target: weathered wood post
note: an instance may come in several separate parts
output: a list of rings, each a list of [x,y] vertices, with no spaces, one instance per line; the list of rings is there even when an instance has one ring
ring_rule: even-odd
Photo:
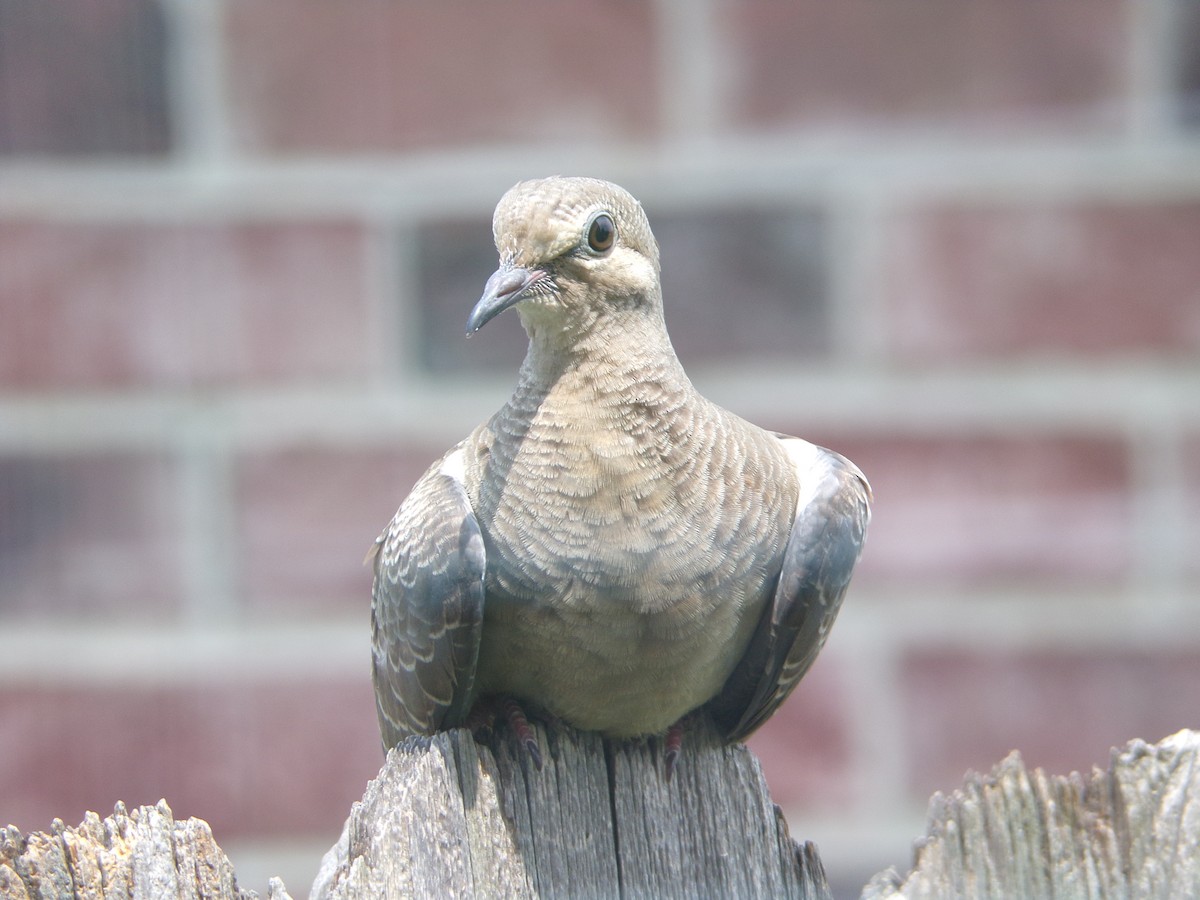
[[[1200,897],[1200,732],[1182,731],[1153,746],[1137,740],[1113,752],[1108,770],[1054,777],[1039,769],[1029,772],[1015,751],[985,776],[973,774],[950,796],[935,795],[931,803],[927,836],[917,841],[914,868],[904,877],[891,870],[876,876],[864,891],[862,900],[949,900],[953,898],[1098,898],[1126,898],[1130,900],[1171,900]]]
[[[137,900],[253,900],[257,894],[239,889],[231,863],[218,846],[207,823],[194,817],[178,823],[164,800],[155,805],[128,809],[119,801],[112,815],[102,819],[94,812],[88,812],[80,826],[68,827],[56,819],[49,831],[24,835],[12,826],[0,828],[0,900],[82,900],[118,898]],[[267,900],[291,900],[281,881],[273,878]]]
[[[327,855],[313,892],[314,900],[384,896],[491,897],[767,897],[828,898],[830,893],[813,845],[796,846],[769,795],[757,762],[743,746],[722,746],[708,726],[690,728],[673,781],[664,782],[660,742],[613,742],[563,726],[535,727],[546,763],[538,772],[505,733],[479,745],[463,730],[410,740],[390,753],[385,767],[352,812],[341,839]]]
[[[327,855],[311,895],[315,898],[497,897],[829,897],[813,845],[796,846],[768,797],[758,766],[744,747],[722,747],[711,733],[692,733],[674,783],[662,782],[658,743],[622,744],[558,727],[536,730],[546,759],[543,771],[532,771],[503,734],[479,745],[463,730],[411,741],[394,752],[351,814],[341,838]],[[915,867],[908,873],[882,872],[865,889],[862,900],[969,900],[973,898],[1134,898],[1146,900],[1200,897],[1200,732],[1183,731],[1153,746],[1137,740],[1114,752],[1109,770],[1058,777],[1027,770],[1015,753],[986,776],[970,775],[961,789],[933,799],[928,833],[917,842]],[[105,820],[92,812],[74,829],[56,821],[50,831],[24,835],[12,827],[0,829],[0,899],[61,900],[96,897],[250,900],[204,821],[174,822],[166,802],[129,811],[122,804]],[[269,887],[269,900],[291,900],[277,878]]]

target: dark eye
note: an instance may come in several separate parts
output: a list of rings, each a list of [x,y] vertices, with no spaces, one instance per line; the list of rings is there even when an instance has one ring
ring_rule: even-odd
[[[600,214],[593,220],[588,230],[587,239],[589,247],[597,253],[604,253],[612,247],[615,239],[615,226],[610,216],[606,214]]]

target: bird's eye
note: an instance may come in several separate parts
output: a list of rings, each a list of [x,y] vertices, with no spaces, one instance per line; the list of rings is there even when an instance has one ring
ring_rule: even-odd
[[[601,214],[592,219],[587,235],[587,242],[591,250],[597,253],[603,253],[609,250],[613,246],[616,234],[614,222],[608,214]]]

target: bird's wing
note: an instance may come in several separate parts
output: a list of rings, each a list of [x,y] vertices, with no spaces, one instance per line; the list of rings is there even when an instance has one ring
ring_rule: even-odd
[[[779,579],[772,601],[767,606],[746,651],[719,694],[708,704],[719,727],[730,742],[743,740],[770,717],[812,665],[832,625],[861,551],[870,514],[871,488],[859,469],[840,455],[795,438],[777,434],[796,466],[800,488],[796,515],[783,558]]]
[[[417,484],[373,549],[375,572],[372,609],[372,665],[378,715],[385,748],[395,745],[409,735],[430,733],[462,723],[469,711],[483,621],[485,554],[481,533],[463,483],[463,447],[459,445],[431,468]]]

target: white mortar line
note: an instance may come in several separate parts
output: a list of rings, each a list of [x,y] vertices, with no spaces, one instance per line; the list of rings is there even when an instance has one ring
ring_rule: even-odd
[[[897,736],[905,733],[903,698],[900,689],[900,658],[904,647],[894,638],[889,617],[875,616],[876,604],[865,604],[864,592],[852,586],[825,653],[833,652],[847,680],[847,699],[845,708],[850,730],[852,783],[856,806],[869,806],[881,816],[903,809],[907,799],[905,774],[910,768],[906,741],[883,739],[885,735]]]
[[[1140,589],[1163,593],[1182,593],[1185,589],[1185,570],[1190,524],[1183,491],[1184,471],[1182,456],[1182,434],[1171,418],[1169,409],[1141,423],[1132,429],[1131,440],[1135,494],[1135,539],[1132,580]]]
[[[84,628],[60,622],[35,625],[8,623],[0,633],[0,680],[10,687],[18,684],[93,687],[144,685],[180,686],[279,680],[347,678],[362,681],[369,696],[369,633],[365,600],[362,619],[314,620],[301,625],[286,621],[266,621],[234,627],[206,624],[202,627],[141,627],[127,623]]]
[[[177,545],[182,555],[181,564],[184,581],[184,617],[191,622],[206,625],[235,621],[241,613],[241,592],[236,582],[237,562],[234,541],[240,529],[236,528],[233,462],[227,445],[216,430],[190,428],[179,456],[179,490],[176,494],[182,534]]]
[[[386,324],[390,330],[388,350],[392,357],[383,370],[392,378],[384,389],[402,384],[407,392],[413,373],[423,372],[420,360],[422,306],[425,302],[418,274],[419,253],[418,246],[418,229],[415,223],[407,223],[392,230],[390,234],[390,294],[388,298],[390,321]],[[468,312],[473,299],[463,297],[463,309]]]
[[[881,304],[880,276],[883,235],[881,205],[864,192],[851,192],[827,205],[829,229],[827,260],[827,301],[831,318],[830,324],[834,359],[861,363],[882,358],[888,346],[887,315]]]
[[[411,290],[413,261],[411,249],[411,226],[380,217],[373,223],[368,240],[365,265],[368,299],[367,329],[368,333],[367,351],[371,357],[371,368],[376,388],[382,390],[399,382],[403,373],[417,367],[416,361],[409,358],[407,334],[413,325],[415,296]]]
[[[1200,196],[1200,141],[1189,135],[1148,143],[1071,139],[998,142],[984,138],[951,139],[908,132],[852,136],[721,137],[652,147],[622,144],[576,147],[483,148],[422,155],[336,160],[260,160],[240,158],[211,169],[165,164],[87,165],[49,161],[0,163],[0,218],[34,215],[83,220],[163,220],[240,218],[342,217],[384,212],[403,217],[488,215],[500,193],[519,178],[540,171],[592,172],[626,183],[645,203],[685,205],[769,200],[775,203],[821,201],[846,190],[867,191],[892,202],[930,202],[947,197],[1020,203],[1029,200],[1170,200]]]
[[[1137,0],[1126,7],[1131,37],[1127,69],[1129,74],[1130,134],[1135,141],[1150,142],[1160,141],[1174,130],[1176,118],[1174,108],[1174,83],[1179,62],[1179,47],[1174,32],[1178,22],[1177,0]]]
[[[660,100],[659,111],[666,143],[692,138],[703,138],[713,133],[722,103],[718,91],[721,81],[716,76],[716,44],[713,32],[713,10],[710,0],[658,0],[654,5],[655,17],[654,39],[657,44],[658,80]]]
[[[1063,364],[963,370],[951,368],[920,372],[829,368],[820,359],[810,368],[748,365],[695,367],[691,376],[703,394],[746,418],[868,434],[964,434],[1004,432],[1125,436],[1145,426],[1148,408],[1182,429],[1200,427],[1200,373],[1193,369],[1115,364],[1104,368]],[[0,451],[176,448],[181,429],[240,448],[266,448],[300,442],[337,445],[350,441],[385,443],[400,440],[441,443],[459,438],[498,409],[516,383],[515,372],[455,379],[408,375],[400,388],[371,389],[354,386],[256,388],[202,393],[171,392],[0,395]]]
[[[834,628],[841,651],[852,657],[869,651],[881,634],[893,648],[958,648],[978,652],[1051,651],[1115,648],[1154,650],[1172,646],[1191,651],[1200,639],[1200,603],[1175,591],[1160,592],[1146,585],[1088,587],[1077,582],[1067,585],[1053,579],[1016,588],[1000,589],[983,586],[909,585],[894,590],[866,584],[852,585],[845,611]]]
[[[1192,598],[1140,589],[1093,589],[1051,581],[1008,590],[975,587],[911,586],[900,590],[853,584],[827,650],[842,666],[865,664],[854,690],[875,690],[894,681],[896,662],[885,657],[905,649],[937,648],[984,652],[1099,650],[1115,647],[1151,652],[1172,648],[1191,651],[1200,637],[1200,607]],[[10,622],[0,632],[0,681],[42,684],[164,682],[280,677],[293,679],[302,671],[313,678],[342,677],[369,679],[369,629],[365,596],[360,614],[296,619],[280,616],[233,623],[207,620],[173,625],[141,625],[129,622],[78,626],[64,621],[32,623]],[[885,711],[880,718],[864,707],[862,713],[878,727],[890,717]]]
[[[223,28],[225,9],[223,0],[168,0],[162,7],[168,23],[168,59],[173,131],[176,155],[186,165],[207,169],[218,167],[228,160],[232,152],[231,126],[228,117],[225,47]]]

